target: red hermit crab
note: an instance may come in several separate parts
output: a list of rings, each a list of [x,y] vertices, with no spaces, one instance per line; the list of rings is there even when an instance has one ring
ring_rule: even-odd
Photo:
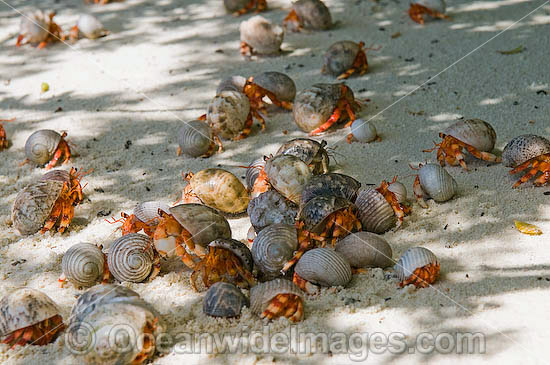
[[[121,230],[123,236],[131,233],[139,233],[142,229],[147,236],[152,237],[157,225],[160,220],[159,209],[163,211],[168,211],[169,207],[167,204],[156,201],[148,201],[140,203],[136,206],[131,214],[128,214],[124,212],[121,213],[121,218],[115,219],[113,216],[112,221],[104,220],[111,224],[122,223]]]
[[[295,32],[299,32],[303,29],[320,30],[326,30],[333,26],[331,14],[326,5],[320,0],[297,0],[292,5],[292,9],[283,21],[283,25],[285,28]]]
[[[513,186],[513,189],[535,177],[541,171],[541,175],[534,181],[534,185],[541,186],[547,184],[550,180],[550,141],[542,136],[529,134],[525,135],[521,135],[512,139],[504,148],[502,156],[504,162],[507,167],[513,167],[509,174],[515,174],[523,171],[529,169],[527,173],[520,178]]]
[[[228,12],[232,12],[234,16],[239,16],[247,13],[252,11],[259,12],[265,11],[267,8],[267,0],[224,0],[224,5]]]
[[[41,166],[47,164],[45,168],[50,169],[54,167],[62,157],[63,164],[69,163],[71,156],[70,148],[65,138],[68,134],[64,131],[61,135],[53,130],[43,129],[45,130],[38,130],[29,136],[25,144],[25,150],[26,160],[21,163],[21,165],[31,162]]]
[[[9,142],[8,144],[6,133],[1,122],[10,122],[16,119],[14,118],[12,119],[0,119],[0,151],[4,149],[8,148]]]
[[[419,1],[411,2],[408,12],[411,19],[415,22],[423,25],[425,21],[424,14],[431,16],[432,18],[445,19],[449,19],[450,17],[444,14],[446,6],[444,0],[423,0]]]
[[[44,48],[48,43],[60,40],[63,41],[65,38],[61,29],[53,20],[56,14],[55,12],[51,12],[47,15],[43,12],[38,10],[33,13],[24,15],[21,19],[20,26],[20,32],[17,39],[16,46],[21,47],[23,41],[32,44],[37,44],[40,49]]]
[[[366,50],[378,50],[381,48],[364,48],[365,44],[362,41],[358,43],[351,41],[340,41],[331,45],[324,55],[324,63],[321,72],[337,76],[337,79],[346,79],[357,72],[361,75],[365,74],[368,69],[368,64],[366,54]]]

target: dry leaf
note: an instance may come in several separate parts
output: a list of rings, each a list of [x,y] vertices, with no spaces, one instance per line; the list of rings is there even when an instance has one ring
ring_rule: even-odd
[[[515,220],[514,222],[517,229],[522,233],[530,235],[540,235],[543,233],[537,226],[523,222]]]
[[[524,46],[521,45],[516,48],[508,51],[496,51],[499,53],[505,55],[510,55],[520,53],[524,50]]]
[[[399,32],[397,32],[391,35],[392,40],[393,39],[397,38],[401,36],[401,33]]]

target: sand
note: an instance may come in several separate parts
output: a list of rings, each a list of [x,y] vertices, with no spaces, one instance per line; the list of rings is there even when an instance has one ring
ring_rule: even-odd
[[[175,135],[183,121],[202,115],[220,80],[231,75],[249,75],[270,70],[285,72],[295,80],[299,91],[314,83],[334,80],[320,73],[323,51],[334,41],[348,39],[383,47],[368,53],[369,73],[347,82],[359,98],[371,100],[359,115],[374,122],[383,142],[366,144],[344,142],[348,130],[336,129],[319,138],[327,140],[337,159],[332,171],[347,173],[364,183],[377,184],[398,174],[412,195],[413,170],[407,165],[433,160],[434,154],[423,153],[442,130],[460,118],[480,118],[491,123],[497,132],[497,155],[511,138],[528,132],[550,137],[548,58],[550,43],[550,5],[546,5],[483,46],[477,48],[544,3],[540,1],[452,1],[447,5],[452,21],[432,21],[421,27],[407,19],[405,1],[326,1],[340,26],[330,31],[286,35],[283,55],[246,61],[239,55],[239,19],[226,14],[220,1],[129,1],[101,6],[87,6],[77,1],[5,0],[22,12],[34,6],[58,10],[57,21],[66,30],[75,23],[80,12],[92,12],[113,34],[95,41],[83,40],[69,46],[57,44],[42,50],[14,47],[20,16],[3,2],[0,6],[0,118],[17,118],[17,122],[5,123],[11,146],[0,154],[0,296],[19,285],[42,289],[58,303],[66,319],[81,290],[58,287],[62,254],[77,242],[109,243],[120,234],[103,219],[132,209],[135,204],[147,200],[176,201],[184,185],[180,172],[220,166],[244,177],[243,165],[264,154],[274,153],[283,141],[303,135],[287,112],[270,113],[264,133],[256,125],[249,139],[225,143],[225,151],[208,159],[177,157]],[[550,231],[549,187],[536,188],[529,184],[512,190],[513,178],[506,167],[468,159],[471,173],[454,166],[447,169],[459,183],[459,195],[443,205],[429,200],[429,210],[414,205],[401,230],[384,234],[396,260],[410,246],[425,246],[441,259],[441,279],[430,289],[399,288],[390,270],[375,269],[354,277],[348,288],[324,290],[322,296],[306,298],[305,320],[293,328],[300,332],[405,334],[407,343],[400,354],[375,349],[365,353],[370,363],[476,363],[481,362],[542,363],[547,361],[550,260],[547,237]],[[84,178],[86,199],[77,209],[69,233],[18,237],[10,224],[11,207],[17,192],[46,171],[32,166],[17,167],[24,158],[25,139],[41,127],[67,132],[76,154],[70,165],[94,171]],[[161,313],[170,333],[235,333],[257,331],[291,331],[287,320],[263,322],[246,310],[238,321],[209,318],[202,313],[202,294],[195,293],[189,285],[189,272],[178,265],[166,268],[151,284],[123,284],[137,291]],[[238,353],[219,355],[171,353],[153,358],[155,364],[207,363],[347,363],[365,357],[326,352]],[[415,352],[415,336],[427,332],[431,334],[481,332],[485,337],[484,354]],[[47,346],[10,349],[0,344],[0,362],[7,364],[78,364],[61,339]],[[545,232],[540,236],[526,236],[514,229],[514,218],[536,224]],[[271,10],[263,16],[280,23],[289,1],[269,1]],[[247,217],[229,220],[236,239],[244,240],[249,224]],[[496,51],[513,49],[524,45],[522,53],[504,56]],[[41,94],[41,82],[49,83],[50,91]]]

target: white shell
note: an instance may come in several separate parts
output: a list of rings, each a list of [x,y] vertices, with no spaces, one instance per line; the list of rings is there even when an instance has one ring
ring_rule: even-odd
[[[148,278],[153,269],[154,252],[153,251],[153,244],[150,238],[142,234],[132,233],[121,237],[116,240],[110,245],[107,258],[109,270],[115,279],[122,282],[142,282]]]
[[[240,27],[240,38],[242,42],[245,42],[252,47],[255,53],[268,55],[271,54],[276,54],[280,52],[280,48],[283,41],[284,35],[283,28],[278,25],[275,25],[262,16],[256,15],[245,21],[241,22]]]
[[[403,203],[407,201],[407,191],[405,185],[398,181],[395,182],[390,184],[388,188],[389,191],[394,193],[399,203]]]
[[[39,43],[45,40],[48,36],[49,23],[48,16],[40,10],[35,10],[34,12],[25,14],[21,17],[20,26],[20,34],[24,35],[26,40],[30,43],[33,44]]]
[[[263,229],[254,240],[251,251],[254,262],[266,279],[272,279],[281,276],[281,270],[284,266],[293,256],[298,247],[297,234],[296,228],[291,225],[279,223],[271,225]]]
[[[325,247],[312,249],[304,253],[295,266],[295,273],[307,281],[323,287],[341,286],[345,286],[351,281],[352,275],[351,266],[343,255],[331,249]]]
[[[412,3],[416,3],[424,6],[441,13],[445,13],[446,9],[446,5],[445,0],[413,0],[409,2]]]
[[[377,131],[374,125],[369,121],[365,121],[361,119],[356,119],[351,126],[351,132],[354,138],[360,142],[367,143],[374,141],[377,137]]]
[[[515,167],[535,157],[545,154],[550,154],[550,141],[547,139],[541,136],[530,134],[518,136],[509,141],[505,147],[502,154],[502,160],[506,167]]]
[[[216,95],[219,95],[221,92],[226,91],[234,91],[242,93],[244,89],[244,85],[246,84],[246,80],[247,79],[242,76],[238,75],[234,76],[231,76],[222,80],[218,86],[216,90]]]
[[[435,264],[439,262],[437,258],[434,253],[427,249],[422,247],[411,247],[403,254],[394,267],[395,272],[399,281],[403,281],[409,278],[414,272],[418,268],[424,267],[429,264]]]
[[[278,278],[271,281],[260,283],[251,288],[250,293],[250,308],[251,312],[260,315],[267,307],[272,299],[279,294],[290,294],[297,295],[303,302],[304,295],[300,288],[290,281],[282,278]]]
[[[472,146],[482,152],[489,152],[493,150],[496,140],[496,132],[489,123],[479,119],[470,119],[468,120],[462,120],[455,123],[446,129],[443,133],[451,136],[463,142]]]
[[[305,185],[311,177],[312,173],[307,165],[297,157],[290,155],[277,155],[267,161],[265,168],[269,183],[281,194],[296,204],[299,204],[302,191]]]
[[[429,163],[421,167],[419,171],[419,178],[422,189],[426,194],[437,202],[444,202],[450,200],[456,193],[458,189],[458,185],[452,176],[442,167],[438,164]]]
[[[71,246],[65,253],[62,260],[62,270],[67,280],[77,287],[88,287],[92,286],[102,279],[104,271],[105,258],[103,252],[96,245],[89,243],[81,243]]]
[[[362,230],[375,233],[383,233],[385,232],[394,226],[397,220],[394,211],[383,195],[373,188],[367,187],[359,189],[355,203],[358,209],[360,218],[362,225]]]
[[[25,155],[30,161],[39,165],[43,165],[50,161],[54,154],[58,146],[61,139],[61,135],[53,130],[43,129],[45,130],[39,130],[31,134],[28,138],[25,144]]]
[[[94,39],[102,37],[108,35],[109,31],[106,30],[101,22],[94,16],[90,14],[81,14],[77,22],[77,26],[79,31],[87,38]]]
[[[376,267],[385,268],[393,265],[392,254],[392,249],[386,240],[382,237],[376,234],[369,232],[358,232],[350,234],[336,243],[335,250],[345,257],[352,267],[357,268],[371,268]]]
[[[250,103],[248,98],[242,93],[234,91],[226,90],[215,96],[211,101],[207,110],[207,120],[210,125],[216,134],[225,139],[230,139],[238,136],[245,126],[250,110]]]

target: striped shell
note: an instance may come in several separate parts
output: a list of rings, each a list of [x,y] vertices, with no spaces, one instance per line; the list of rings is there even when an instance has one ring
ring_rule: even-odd
[[[266,282],[260,283],[250,289],[250,308],[251,312],[260,315],[267,307],[272,299],[279,294],[292,294],[298,296],[303,302],[304,296],[302,291],[292,282],[288,280],[280,278],[279,278]]]
[[[243,307],[249,305],[248,298],[242,293],[240,289],[231,283],[221,282],[215,282],[207,291],[203,300],[203,312],[209,316],[218,317],[234,317],[239,316]]]
[[[347,41],[339,41],[331,45],[324,54],[324,65],[322,71],[323,73],[327,73],[334,76],[338,76],[352,67],[357,55],[361,50],[359,44],[355,42],[346,40]]]
[[[505,166],[510,167],[515,167],[533,158],[546,154],[550,154],[550,141],[544,137],[530,134],[521,135],[510,140],[503,150],[502,157]]]
[[[81,14],[77,22],[78,29],[86,38],[93,39],[99,38],[108,35],[109,31],[105,29],[102,23],[94,16],[90,14]]]
[[[151,274],[153,270],[154,253],[151,239],[145,235],[137,233],[132,233],[123,236],[114,241],[109,248],[107,258],[109,270],[115,279],[121,282],[132,282],[137,283],[145,281]]]
[[[324,248],[315,248],[305,252],[298,262],[295,267],[295,273],[307,281],[323,287],[341,286],[345,286],[351,281],[352,275],[351,266],[343,255],[331,249],[323,247]]]
[[[40,10],[33,11],[35,12],[25,14],[21,17],[20,26],[20,34],[25,36],[25,38],[28,42],[32,44],[36,44],[46,40],[48,36],[49,22],[48,16]]]
[[[444,202],[450,200],[456,193],[458,189],[458,185],[452,176],[442,167],[438,164],[433,164],[429,163],[421,167],[419,171],[419,178],[421,187],[426,194],[437,202]]]
[[[283,73],[272,71],[264,72],[258,75],[254,76],[253,80],[254,84],[255,84],[266,90],[272,92],[276,96],[278,100],[283,101],[292,102],[296,95],[296,87],[294,81],[287,75]]]
[[[89,243],[80,243],[72,246],[66,251],[62,259],[62,270],[67,280],[77,287],[90,287],[102,280],[105,266],[105,257],[100,248],[93,244]]]
[[[496,132],[490,124],[480,119],[472,119],[468,120],[462,120],[455,123],[446,129],[445,129],[443,133],[451,136],[483,152],[488,152],[493,150],[496,140]]]
[[[303,205],[316,196],[323,195],[332,195],[344,198],[350,201],[354,201],[361,184],[359,181],[347,175],[334,173],[321,174],[323,175],[314,176],[310,179],[303,189],[300,204]]]
[[[246,173],[246,184],[248,191],[252,190],[253,186],[260,171],[264,167],[266,163],[264,158],[263,157],[253,161],[248,167]]]
[[[361,221],[363,230],[366,231],[376,233],[383,233],[390,229],[395,225],[397,220],[394,211],[383,195],[375,189],[369,187],[367,188],[361,188],[358,192],[355,203],[359,212],[359,217]]]
[[[307,165],[298,158],[290,155],[279,155],[271,158],[266,162],[265,170],[269,183],[280,193],[288,199],[297,204],[299,203],[302,191],[304,186],[308,181],[312,175]]]
[[[210,149],[210,147],[213,142],[213,136],[211,127],[205,122],[197,120],[193,120],[185,123],[178,132],[177,142],[182,152],[186,155],[192,157],[197,157],[206,156]]]
[[[285,143],[280,147],[276,154],[277,155],[291,155],[297,157],[310,167],[313,174],[329,173],[329,157],[325,148],[326,144],[324,140],[320,142],[307,138],[296,138]]]
[[[363,143],[368,143],[372,142],[377,139],[377,131],[374,125],[369,121],[365,121],[361,119],[356,119],[351,126],[351,133],[356,140]]]
[[[43,129],[45,130],[39,130],[31,134],[28,138],[25,144],[25,155],[30,161],[38,165],[43,165],[50,161],[54,154],[61,140],[61,135],[53,130]]]
[[[303,228],[309,232],[318,233],[323,233],[325,220],[333,213],[339,210],[345,209],[349,207],[356,207],[351,202],[346,199],[340,197],[325,195],[314,197],[301,207],[299,214],[299,221],[304,223]]]
[[[247,271],[251,272],[253,269],[253,258],[250,249],[246,245],[239,241],[231,238],[227,239],[221,238],[213,241],[207,246],[210,248],[220,248],[225,249],[231,252],[240,259],[243,266]]]
[[[413,4],[419,4],[429,8],[436,11],[444,14],[446,10],[446,5],[445,0],[411,0],[410,3]]]
[[[292,225],[278,223],[271,225],[263,229],[254,240],[252,247],[252,255],[254,262],[267,281],[268,280],[281,276],[281,269],[293,256],[298,247],[297,234],[296,228]]]
[[[246,80],[243,76],[237,75],[235,76],[231,76],[221,81],[216,90],[216,95],[219,95],[221,92],[226,91],[233,91],[242,93],[244,89],[244,86],[246,82]]]
[[[297,93],[293,107],[293,116],[296,124],[305,132],[310,132],[317,128],[326,122],[332,114],[342,94],[340,84],[337,83],[333,84],[316,84],[309,88]]]
[[[331,14],[326,5],[321,0],[298,0],[292,4],[292,9],[296,12],[301,24],[305,29],[324,30],[331,28],[333,24]]]
[[[32,183],[19,192],[13,205],[12,212],[12,220],[14,228],[18,231],[20,235],[30,235],[39,231],[42,227],[49,216],[55,203],[59,197],[63,188],[63,182],[52,180],[43,180]]]
[[[138,220],[145,223],[153,222],[155,220],[160,219],[159,209],[165,212],[168,212],[170,208],[169,205],[163,202],[155,201],[148,201],[140,203],[133,209],[133,213]]]
[[[241,22],[240,27],[240,40],[252,47],[254,53],[266,55],[278,54],[284,37],[284,31],[280,26],[273,23],[262,16],[256,15],[245,21]]]
[[[394,193],[396,197],[398,202],[402,204],[403,203],[407,201],[407,190],[405,186],[405,185],[398,181],[394,181],[396,182],[391,183],[388,188],[389,191]]]
[[[207,110],[207,120],[215,133],[225,139],[230,139],[236,137],[243,130],[250,111],[250,106],[249,99],[243,94],[239,92],[226,90],[228,91],[223,91],[212,99]]]
[[[385,268],[393,265],[392,254],[392,249],[385,239],[378,235],[370,232],[358,232],[350,234],[343,239],[337,242],[335,247],[335,251],[343,255],[353,268],[372,268],[376,267]]]
[[[38,290],[29,288],[18,288],[3,297],[0,301],[0,338],[20,329],[37,324],[42,321],[60,314],[58,307],[49,296]]]
[[[50,180],[70,183],[70,173],[64,170],[56,169],[55,170],[51,170],[45,173],[40,179],[42,181]]]
[[[396,274],[399,281],[403,281],[409,278],[414,272],[418,268],[424,267],[429,264],[435,264],[439,262],[437,258],[434,253],[427,249],[422,247],[412,247],[407,250],[401,257],[395,265],[394,268]]]
[[[275,190],[270,190],[261,194],[257,197],[251,200],[248,206],[247,212],[250,218],[251,223],[256,233],[258,233],[266,227],[273,224],[277,223],[294,224],[298,211],[298,206],[287,199]]]

